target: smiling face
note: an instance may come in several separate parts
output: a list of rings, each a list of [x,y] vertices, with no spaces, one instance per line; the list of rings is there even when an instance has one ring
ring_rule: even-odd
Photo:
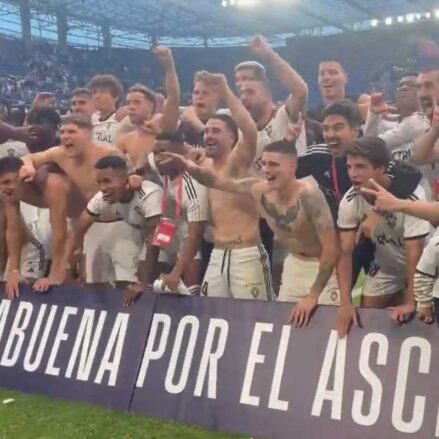
[[[205,126],[204,137],[204,143],[206,154],[207,156],[212,158],[221,156],[229,152],[235,144],[236,140],[233,134],[224,121],[214,118],[210,118]]]
[[[343,154],[346,149],[353,145],[358,137],[359,133],[359,127],[354,127],[350,126],[346,118],[340,115],[328,115],[323,122],[323,135],[325,142],[331,149],[334,155],[339,156]]]
[[[126,172],[110,168],[104,169],[95,169],[96,180],[99,186],[99,190],[103,193],[105,200],[107,200],[111,203],[114,203],[122,201],[126,193],[127,189],[128,181]]]
[[[264,152],[262,156],[262,171],[270,188],[274,190],[279,190],[286,186],[292,180],[295,175],[297,167],[297,157],[292,154],[284,154],[276,152]]]
[[[347,76],[340,63],[333,61],[326,61],[321,63],[319,67],[318,80],[321,94],[325,102],[331,102],[343,99],[345,96],[345,87],[347,83]]]
[[[18,194],[18,190],[20,183],[18,172],[6,172],[0,176],[0,194],[10,201],[18,201],[19,199]]]
[[[56,136],[56,128],[47,120],[42,119],[32,123],[29,126],[29,140],[27,144],[28,147],[31,152],[37,151],[39,149],[43,146],[47,146],[52,143],[52,139]]]
[[[410,75],[402,78],[399,83],[396,94],[396,100],[397,108],[401,111],[408,113],[416,111],[419,105],[417,90],[417,76]]]

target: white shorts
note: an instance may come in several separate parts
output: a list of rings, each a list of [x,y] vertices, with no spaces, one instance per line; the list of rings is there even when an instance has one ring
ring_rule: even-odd
[[[262,244],[249,248],[232,250],[213,249],[205,276],[202,283],[201,293],[210,297],[233,298],[238,299],[275,300],[272,284],[271,274],[268,254]]]
[[[33,238],[23,246],[21,254],[21,261],[20,268],[22,276],[28,279],[38,279],[45,276],[48,266],[48,262],[50,258],[51,240],[52,235],[50,225],[49,209],[38,208],[22,202],[20,204],[20,211],[27,229]],[[5,274],[5,280],[8,278]]]
[[[84,248],[86,279],[87,283],[130,282],[136,282],[139,259],[143,244],[143,240],[141,232],[123,221],[118,221],[109,223],[96,223],[91,226],[84,238]]]
[[[368,273],[366,277],[362,292],[362,295],[371,296],[384,296],[396,294],[405,291],[406,287],[406,276],[404,271],[389,274],[382,271],[381,267],[374,261],[371,265]]]
[[[301,259],[293,255],[289,254],[284,261],[284,266],[282,274],[281,284],[278,299],[278,301],[287,302],[298,302],[304,297],[308,295],[309,291],[315,280],[319,270],[320,261],[314,260],[307,260]],[[338,284],[334,270],[332,275],[325,288],[319,298],[318,303],[324,305],[339,305],[340,299]]]

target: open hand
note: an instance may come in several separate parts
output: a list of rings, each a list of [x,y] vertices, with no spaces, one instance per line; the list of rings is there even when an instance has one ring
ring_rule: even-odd
[[[372,179],[370,179],[368,185],[370,187],[365,187],[360,190],[363,195],[368,195],[375,199],[374,208],[379,211],[394,212],[398,212],[400,208],[401,204],[401,200],[396,197],[389,192]]]
[[[293,309],[293,311],[289,322],[297,327],[307,326],[318,304],[318,300],[317,296],[309,294],[298,302]]]

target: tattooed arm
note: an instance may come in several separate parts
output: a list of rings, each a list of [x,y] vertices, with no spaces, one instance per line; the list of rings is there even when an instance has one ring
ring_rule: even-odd
[[[332,216],[328,205],[323,194],[318,187],[310,187],[300,196],[300,201],[306,214],[311,220],[314,226],[320,241],[322,249],[321,252],[319,270],[315,279],[308,293],[295,307],[292,312],[291,321],[297,328],[308,324],[314,311],[317,306],[319,296],[323,291],[333,272],[339,255],[338,246]]]
[[[311,219],[319,238],[322,249],[320,259],[319,271],[309,293],[318,296],[322,293],[333,272],[337,262],[339,254],[338,243],[336,236],[333,220],[329,206],[322,192],[317,187],[313,187],[302,194],[301,198],[302,204],[305,212]]]
[[[207,187],[237,194],[252,196],[254,187],[260,182],[257,178],[248,178],[236,179],[222,176],[217,174],[210,169],[202,166],[197,165],[191,160],[177,154],[171,153],[162,153],[163,158],[165,159],[162,163],[163,165],[169,162],[172,162],[176,168],[187,172],[201,184]]]
[[[218,175],[211,170],[200,166],[194,166],[187,170],[197,181],[207,187],[237,194],[252,196],[252,188],[258,183],[258,179],[249,177],[250,178],[234,179]]]

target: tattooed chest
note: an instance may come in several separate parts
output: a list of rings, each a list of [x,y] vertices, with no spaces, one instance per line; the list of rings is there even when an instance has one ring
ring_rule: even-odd
[[[299,199],[293,206],[288,207],[286,211],[282,210],[282,211],[273,203],[267,200],[264,194],[261,199],[261,204],[263,208],[270,218],[279,229],[286,232],[292,232],[293,230],[294,224],[298,217],[301,210],[301,204]]]

